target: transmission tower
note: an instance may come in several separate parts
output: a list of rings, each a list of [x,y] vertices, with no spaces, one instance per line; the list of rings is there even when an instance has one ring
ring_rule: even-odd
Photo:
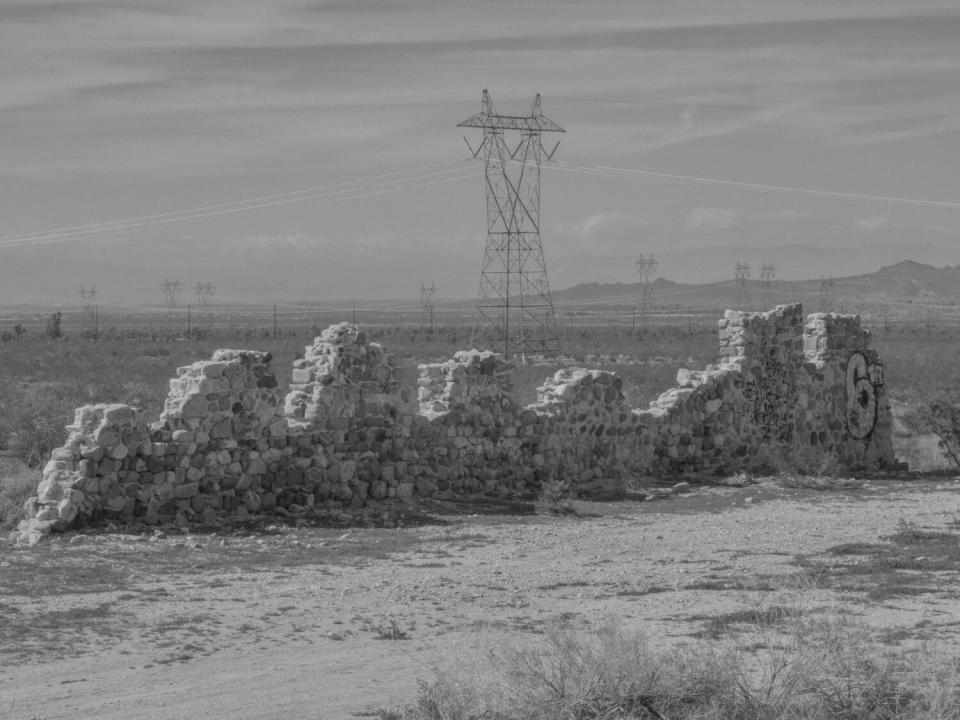
[[[821,275],[819,302],[819,312],[830,312],[832,309],[832,294],[834,286],[834,280],[832,277],[824,279]]]
[[[86,289],[82,283],[80,289],[81,306],[84,311],[92,316],[93,316],[95,312],[97,293],[95,285],[92,285],[90,289]]]
[[[420,296],[421,310],[421,318],[423,323],[429,326],[431,333],[434,329],[434,296],[436,291],[435,284],[432,283],[428,288],[423,282],[421,282]]]
[[[548,152],[542,144],[541,135],[548,132],[564,133],[564,129],[542,114],[540,95],[536,95],[528,115],[522,116],[497,114],[487,91],[483,90],[481,112],[458,124],[462,128],[478,128],[483,130],[483,142],[475,149],[466,141],[475,159],[482,155],[485,170],[487,237],[482,264],[478,308],[481,318],[481,329],[491,333],[494,344],[499,345],[506,357],[536,353],[552,354],[559,350],[559,342],[540,234],[540,190],[541,162],[552,159],[560,141]]]
[[[760,270],[762,304],[762,309],[766,310],[769,309],[772,297],[772,282],[776,276],[776,269],[773,264],[763,263]]]
[[[748,263],[744,262],[738,262],[735,268],[734,273],[736,297],[736,304],[738,308],[742,308],[746,303],[748,299],[748,284],[747,282],[751,275],[751,269]]]
[[[635,265],[640,277],[641,311],[641,317],[646,318],[648,312],[648,308],[652,306],[654,293],[653,280],[659,264],[652,254],[645,257],[641,252]]]
[[[215,295],[215,287],[208,282],[206,283],[198,283],[194,288],[194,291],[198,299],[198,304],[201,310],[206,310],[210,303],[210,298]]]
[[[177,306],[177,296],[182,292],[183,286],[179,280],[170,281],[165,278],[161,284],[161,291],[165,298],[165,303],[170,313]]]

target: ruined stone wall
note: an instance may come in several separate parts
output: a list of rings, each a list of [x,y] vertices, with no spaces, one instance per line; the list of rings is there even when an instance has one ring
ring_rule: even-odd
[[[537,403],[521,408],[512,392],[512,366],[493,352],[464,351],[445,363],[420,365],[416,400],[396,382],[392,358],[349,322],[327,328],[295,363],[289,393],[278,388],[269,353],[218,349],[211,358],[179,369],[159,421],[148,425],[136,409],[123,405],[94,405],[78,409],[67,443],[53,453],[18,535],[25,541],[87,522],[212,523],[257,513],[306,514],[312,509],[377,508],[384,502],[433,497],[534,492],[547,480],[561,480],[578,489],[631,479],[716,476],[766,466],[778,455],[821,458],[846,468],[877,468],[893,464],[890,413],[883,386],[883,370],[857,317],[816,314],[804,321],[800,305],[786,305],[765,313],[728,312],[720,322],[718,364],[699,371],[680,370],[676,384],[644,410],[630,408],[624,400],[621,379],[610,372],[572,368],[559,370],[538,389]]]

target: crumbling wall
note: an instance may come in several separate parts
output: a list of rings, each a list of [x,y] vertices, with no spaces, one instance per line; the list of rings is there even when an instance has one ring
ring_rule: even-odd
[[[719,324],[719,364],[698,371],[680,370],[676,384],[645,409],[631,409],[624,400],[621,378],[610,372],[572,368],[559,370],[538,389],[538,402],[522,408],[514,398],[512,365],[494,352],[463,351],[447,362],[420,365],[416,406],[405,389],[397,386],[392,358],[351,323],[340,323],[325,330],[295,363],[289,393],[278,388],[269,353],[218,349],[211,358],[179,369],[159,421],[148,425],[136,409],[123,405],[93,405],[78,409],[67,442],[53,454],[17,535],[29,543],[46,533],[97,521],[212,524],[264,512],[298,516],[313,509],[378,508],[383,503],[432,497],[533,492],[548,480],[563,480],[578,489],[639,477],[714,476],[767,465],[776,454],[814,456],[847,468],[877,468],[892,465],[891,418],[883,384],[883,369],[857,316],[815,314],[804,320],[800,305],[785,305],[764,313],[727,312]]]

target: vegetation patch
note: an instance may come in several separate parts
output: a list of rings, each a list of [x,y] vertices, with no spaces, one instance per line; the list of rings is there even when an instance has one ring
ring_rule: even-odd
[[[780,589],[771,582],[762,579],[731,577],[727,577],[716,575],[708,575],[703,578],[683,586],[683,590],[728,591],[772,591]]]
[[[135,632],[130,627],[131,614],[123,611],[112,600],[94,604],[62,609],[46,609],[36,612],[0,613],[0,664],[25,661],[41,655],[53,659],[76,657],[103,647]]]
[[[522,644],[499,643],[476,651],[462,650],[452,657],[437,659],[432,679],[421,681],[415,701],[405,707],[380,711],[380,720],[556,720],[621,720],[654,718],[676,720],[903,720],[956,717],[960,710],[960,693],[955,678],[960,666],[956,658],[926,656],[920,653],[891,653],[875,643],[864,629],[833,619],[799,624],[789,607],[762,612],[761,620],[787,625],[786,631],[758,654],[737,646],[707,642],[673,651],[654,650],[641,634],[632,633],[613,622],[598,630],[566,623],[552,626],[542,637]]]
[[[746,609],[708,616],[691,616],[688,620],[704,622],[704,628],[692,634],[693,637],[705,639],[718,640],[725,636],[759,628],[766,629],[780,626],[790,621],[796,620],[803,614],[800,609],[781,605],[772,605],[762,607]]]
[[[401,628],[395,619],[391,619],[388,624],[376,627],[376,639],[383,640],[410,640],[411,636],[408,631]]]
[[[808,574],[820,578],[824,583],[837,589],[863,593],[871,600],[876,601],[940,592],[945,586],[947,581],[960,572],[960,534],[951,525],[945,530],[932,530],[920,528],[913,524],[901,522],[896,533],[877,543],[846,543],[828,548],[825,559],[800,558],[799,562]]]
[[[30,468],[20,461],[10,458],[0,458],[0,535],[15,528],[24,516],[23,507],[28,498],[35,495],[40,478],[39,472]]]

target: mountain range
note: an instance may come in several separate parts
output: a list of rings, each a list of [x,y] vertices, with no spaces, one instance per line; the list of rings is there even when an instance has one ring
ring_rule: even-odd
[[[160,288],[163,279],[179,279],[183,287],[179,301],[182,306],[196,301],[194,290],[196,283],[212,283],[216,288],[213,304],[223,305],[305,304],[315,306],[367,306],[418,307],[421,283],[437,285],[436,305],[471,305],[478,285],[479,263],[467,263],[452,257],[423,258],[401,254],[393,261],[381,258],[332,258],[316,252],[223,251],[218,262],[210,251],[193,255],[155,248],[139,262],[107,250],[99,255],[0,251],[0,306],[80,306],[80,286],[97,288],[97,301],[105,308],[160,307],[164,301]],[[955,251],[942,245],[909,245],[911,260],[900,261],[903,253],[872,272],[843,272],[852,268],[866,270],[897,252],[889,247],[828,249],[814,246],[781,246],[770,248],[716,247],[662,254],[653,291],[657,304],[713,308],[737,305],[737,288],[732,278],[734,265],[742,260],[752,263],[744,303],[753,306],[797,299],[814,308],[826,289],[836,304],[877,303],[949,303],[960,291],[960,266],[950,266]],[[641,283],[623,281],[638,277],[633,264],[635,258],[582,255],[562,258],[550,263],[551,282],[557,304],[630,304],[642,301]],[[824,260],[818,265],[829,272],[798,280],[797,273],[804,255]],[[776,264],[778,277],[765,289],[757,274],[762,262]]]
[[[755,272],[741,286],[733,279],[715,283],[683,284],[659,278],[652,283],[646,302],[655,307],[711,309],[730,307],[762,308],[788,302],[802,302],[810,312],[820,309],[859,311],[865,308],[883,309],[893,317],[915,315],[918,308],[955,308],[960,300],[960,265],[940,268],[910,260],[904,260],[871,273],[840,277],[787,281],[775,280],[765,283],[757,278]],[[591,283],[581,284],[553,294],[554,303],[560,306],[624,307],[644,303],[644,287],[638,283]]]

